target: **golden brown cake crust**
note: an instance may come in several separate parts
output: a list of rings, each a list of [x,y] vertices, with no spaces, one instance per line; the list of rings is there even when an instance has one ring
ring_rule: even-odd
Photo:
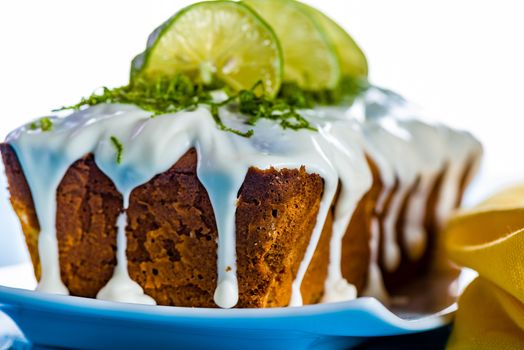
[[[40,279],[40,266],[38,248],[38,238],[40,229],[31,193],[24,174],[22,170],[16,154],[11,146],[5,143],[0,143],[0,151],[2,155],[5,171],[7,177],[10,194],[10,201],[12,206],[20,221],[30,255],[33,264],[36,277]]]
[[[263,171],[251,169],[249,170],[240,192],[236,221],[237,229],[237,259],[241,300],[239,306],[246,307],[283,306],[288,304],[290,299],[291,286],[307,248],[315,224],[323,189],[322,179],[317,175],[306,173],[304,167],[300,169],[284,169],[280,171],[273,169]],[[323,284],[315,284],[316,288],[303,288],[303,298],[307,303],[318,297],[319,289],[323,291]],[[262,292],[266,297],[264,301],[254,296]],[[318,271],[318,276],[323,279],[321,271]],[[317,270],[313,264],[312,271]]]
[[[122,206],[122,197],[112,182],[96,165],[92,155],[88,155],[72,164],[64,176],[57,190],[57,209],[56,224],[61,276],[63,282],[68,288],[71,295],[91,297],[95,297],[97,293],[111,278],[116,262],[116,221]]]
[[[213,296],[217,279],[216,263],[217,233],[213,210],[206,191],[196,175],[197,155],[192,148],[172,167],[132,192],[128,212],[127,245],[128,267],[131,278],[138,282],[159,304],[201,307],[215,307]],[[236,217],[237,235],[237,263],[239,287],[239,307],[271,307],[288,305],[290,298],[291,286],[310,240],[323,191],[323,181],[318,175],[305,173],[305,169],[262,170],[250,168],[238,196]],[[90,154],[72,164],[57,190],[57,233],[62,280],[73,295],[93,297],[111,277],[116,261],[116,220],[122,209],[122,198],[109,178],[100,171]],[[373,176],[372,187],[359,203],[342,242],[342,275],[361,292],[366,286],[370,253],[369,248],[370,224],[377,198],[382,189],[379,172],[372,161],[368,160]],[[38,247],[39,227],[30,190],[13,148],[6,144],[0,144],[11,195],[11,202],[21,222],[37,278],[40,274]],[[426,272],[430,265],[436,244],[435,210],[443,174],[437,180],[429,198],[425,222],[428,233],[428,249],[420,261],[411,261],[403,249],[400,269],[391,273],[385,271],[381,252],[379,262],[383,269],[386,286],[393,294],[407,282]],[[322,298],[328,265],[333,214],[330,210],[316,250],[301,287],[304,304],[318,303]],[[410,194],[404,200],[397,225],[398,241],[403,248],[403,220]],[[397,182],[385,202],[385,213],[398,187]],[[463,192],[471,167],[470,163],[460,185]],[[380,229],[383,236],[383,216],[378,214]],[[379,252],[384,249],[381,238]]]
[[[87,156],[73,163],[64,176],[57,191],[57,210],[56,223],[61,275],[62,280],[72,295],[91,297],[95,297],[99,289],[105,285],[112,275],[116,260],[116,233],[115,222],[121,207],[122,199],[110,179],[98,169],[92,156]],[[40,279],[40,265],[38,247],[39,226],[30,190],[17,157],[12,147],[1,143],[0,148],[4,162],[11,196],[10,199],[14,209],[20,219],[37,278]]]
[[[214,307],[213,294],[216,284],[216,227],[212,208],[206,191],[196,176],[196,151],[189,150],[173,167],[132,191],[128,212],[127,249],[129,274],[160,304],[169,305]],[[306,173],[304,169],[260,170],[251,168],[239,193],[236,218],[238,275],[240,293],[238,307],[267,307],[288,305],[291,287],[307,247],[315,222],[323,190],[323,181],[318,175]],[[110,179],[99,170],[92,156],[88,155],[73,164],[68,170],[57,190],[57,233],[62,280],[73,295],[93,297],[110,278],[116,262],[116,220],[122,208],[122,199]],[[24,230],[37,275],[39,271],[37,243],[39,229],[31,194],[15,153],[9,145],[3,144],[1,148],[8,177],[12,203],[20,218],[25,218]],[[302,290],[305,303],[318,302],[322,296],[329,255],[331,213],[305,278]]]
[[[128,243],[127,251],[129,275],[144,288],[145,293],[151,296],[161,305],[214,307],[213,296],[217,277],[216,266],[217,234],[214,216],[210,201],[204,188],[196,176],[196,152],[192,150],[187,153],[170,169],[132,191],[128,211],[128,227],[127,231]]]
[[[214,307],[213,296],[217,278],[216,266],[217,234],[214,215],[206,190],[198,180],[196,173],[197,156],[195,150],[190,150],[170,169],[132,192],[128,214],[128,263],[130,276],[142,286],[147,294],[155,298],[159,304],[169,305]],[[237,271],[239,286],[239,307],[267,307],[288,305],[291,285],[307,246],[315,222],[322,191],[322,180],[316,175],[307,174],[304,170],[259,170],[251,168],[239,193],[236,216],[237,236]],[[308,290],[303,298],[308,299]]]
[[[404,235],[405,219],[409,202],[417,188],[419,183],[419,179],[417,179],[402,199],[397,221],[395,225],[396,241],[400,250],[400,259],[398,267],[393,271],[389,271],[386,266],[385,259],[385,247],[383,238],[380,248],[380,255],[379,264],[383,272],[384,285],[390,294],[396,294],[397,288],[402,288],[405,283],[413,279],[417,274],[420,269],[425,269],[426,266],[422,266],[421,261],[412,261],[410,259],[404,243]],[[382,231],[382,237],[384,237],[384,233]],[[389,206],[390,202],[386,204]]]
[[[397,241],[399,245],[401,256],[400,263],[397,269],[388,272],[382,259],[381,264],[383,271],[384,284],[389,292],[393,295],[401,295],[408,288],[410,284],[420,276],[429,273],[433,263],[437,248],[438,229],[437,216],[437,206],[446,169],[444,169],[441,173],[436,176],[426,203],[426,209],[423,223],[426,235],[426,245],[425,250],[422,256],[414,260],[410,257],[405,244],[406,240],[404,227],[405,225],[405,218],[409,201],[418,185],[419,181],[414,184],[402,203],[398,220],[396,224]],[[382,251],[381,256],[385,256]],[[457,202],[457,206],[461,203]]]
[[[367,284],[368,272],[371,256],[370,242],[371,236],[371,221],[375,211],[376,203],[383,187],[379,171],[377,167],[372,160],[368,158],[367,160],[372,174],[372,183],[371,187],[358,204],[352,217],[350,223],[342,240],[342,274],[345,279],[356,287],[359,293],[363,291]]]

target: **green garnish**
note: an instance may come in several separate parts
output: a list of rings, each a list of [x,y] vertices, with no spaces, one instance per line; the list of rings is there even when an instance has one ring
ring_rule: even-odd
[[[117,137],[113,136],[111,136],[110,139],[111,143],[112,143],[116,150],[116,163],[119,164],[120,164],[122,160],[123,146],[121,142],[119,141]]]
[[[242,90],[237,93],[230,93],[227,100],[220,102],[214,102],[211,95],[210,88],[200,84],[195,84],[185,75],[179,74],[171,79],[160,79],[153,83],[142,80],[137,80],[128,85],[111,89],[104,87],[100,93],[95,93],[74,105],[60,108],[59,110],[65,110],[69,109],[78,110],[84,106],[92,106],[104,103],[117,103],[134,104],[143,109],[152,113],[152,117],[162,114],[194,109],[201,105],[208,105],[215,121],[221,130],[232,132],[240,136],[249,137],[253,135],[253,129],[245,132],[227,127],[220,118],[219,107],[227,106],[232,109],[236,109],[247,117],[246,124],[254,126],[259,119],[268,119],[276,121],[285,129],[291,129],[295,130],[304,129],[315,130],[305,118],[300,115],[297,109],[311,108],[316,105],[322,105],[344,103],[350,103],[365,87],[364,83],[350,78],[342,79],[337,88],[329,90],[311,91],[302,89],[298,85],[289,83],[283,84],[277,97],[272,98],[256,95],[255,90],[263,83],[259,82],[248,90]]]
[[[42,117],[44,118],[40,118],[38,121],[30,123],[29,128],[32,130],[37,130],[39,129],[45,132],[48,131],[52,130],[53,124],[50,118],[46,117]]]
[[[101,92],[96,92],[87,98],[82,98],[80,102],[75,105],[61,108],[57,111],[71,109],[77,110],[84,106],[92,106],[104,103],[117,103],[134,104],[143,109],[153,113],[153,116],[166,113],[171,113],[197,106],[199,103],[203,103],[211,101],[211,96],[208,91],[205,91],[202,85],[193,84],[187,76],[179,74],[172,79],[162,79],[158,80],[153,83],[143,80],[137,80],[132,83],[125,86],[110,89],[104,86]]]
[[[220,130],[231,132],[244,137],[251,137],[254,133],[252,129],[251,129],[246,132],[242,132],[240,131],[226,126],[222,121],[219,114],[219,104],[214,103],[210,103],[210,111],[212,116]]]
[[[297,112],[296,109],[304,107],[303,98],[292,95],[285,98],[278,98],[273,100],[262,97],[258,97],[252,90],[243,90],[238,95],[238,110],[249,117],[245,123],[254,126],[259,119],[268,119],[278,121],[281,126],[285,129],[291,129],[296,130],[303,129],[316,130],[310,123]]]
[[[78,104],[71,106],[61,108],[57,111],[69,109],[77,110],[84,106],[92,106],[104,103],[119,103],[134,104],[143,109],[152,113],[151,118],[161,114],[174,113],[183,110],[189,110],[197,108],[200,105],[210,105],[212,115],[218,127],[222,130],[232,132],[241,136],[250,137],[253,133],[252,129],[245,133],[228,127],[222,122],[217,108],[224,105],[232,99],[219,103],[213,102],[209,89],[200,84],[195,84],[185,75],[178,74],[172,79],[162,79],[158,80],[154,83],[150,83],[144,80],[136,80],[128,85],[111,89],[104,87],[101,93],[94,93],[87,98],[83,98]]]

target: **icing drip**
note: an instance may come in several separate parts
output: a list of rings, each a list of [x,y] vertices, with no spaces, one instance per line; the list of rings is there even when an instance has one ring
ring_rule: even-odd
[[[218,281],[214,296],[215,303],[222,308],[230,308],[235,306],[238,301],[238,284],[236,276],[236,238],[235,213],[237,196],[249,167],[241,162],[232,160],[231,154],[235,154],[234,144],[228,141],[229,134],[223,133],[216,133],[211,130],[207,131],[214,137],[201,138],[197,146],[198,161],[197,172],[198,177],[208,192],[215,215],[218,233],[218,248],[217,255]]]
[[[370,261],[368,269],[368,275],[366,287],[362,293],[364,295],[374,297],[384,302],[388,302],[389,296],[384,285],[381,271],[379,265],[379,259],[380,231],[379,216],[383,215],[385,203],[395,183],[395,175],[393,169],[390,165],[387,160],[376,148],[372,143],[366,141],[365,149],[380,170],[380,176],[383,188],[377,199],[375,209],[370,228],[371,234],[369,243],[370,249]]]
[[[432,126],[416,120],[411,119],[399,122],[410,130],[412,135],[414,145],[417,145],[417,152],[419,168],[418,183],[411,196],[407,208],[406,215],[404,219],[404,238],[403,243],[409,258],[415,261],[422,257],[425,251],[427,242],[427,233],[425,227],[425,217],[429,196],[437,178],[444,171],[448,157],[449,149],[443,136],[448,130],[439,125]]]
[[[470,162],[472,167],[467,179],[466,184],[471,180],[471,176],[476,172],[479,166],[482,153],[482,148],[479,142],[467,132],[448,132],[446,136],[446,141],[449,148],[453,150],[448,161],[448,169],[443,179],[442,191],[440,193],[437,205],[437,220],[440,227],[444,225],[450,213],[454,210],[458,203],[461,181],[467,166]]]
[[[238,299],[238,289],[236,277],[236,255],[235,226],[236,196],[249,167],[267,168],[297,168],[304,165],[307,171],[319,174],[326,182],[315,229],[293,285],[292,305],[301,305],[300,284],[315,250],[324,222],[337,188],[339,175],[328,157],[341,153],[342,145],[335,146],[334,130],[340,133],[340,125],[347,122],[335,118],[327,123],[327,116],[312,119],[321,132],[302,130],[290,132],[282,130],[278,125],[270,121],[260,121],[255,128],[255,136],[249,139],[218,130],[209,111],[204,107],[192,112],[181,112],[174,115],[168,114],[150,118],[148,113],[130,105],[99,105],[74,114],[65,119],[56,119],[53,131],[45,133],[20,129],[9,136],[8,142],[12,144],[29,179],[39,178],[34,174],[41,174],[42,178],[51,178],[47,175],[56,170],[56,186],[50,189],[48,184],[31,182],[31,189],[38,208],[46,207],[40,203],[55,203],[56,187],[68,167],[76,160],[89,153],[94,153],[95,161],[101,170],[114,182],[116,187],[123,195],[126,209],[131,191],[157,174],[165,171],[192,147],[196,147],[198,156],[197,174],[208,193],[215,213],[218,232],[218,249],[217,254],[218,282],[215,294],[215,303],[222,307],[233,307]],[[121,271],[124,259],[122,253],[115,274],[99,297],[110,295],[108,289],[135,291],[135,302],[143,302],[143,291],[129,287],[129,281]],[[55,239],[54,246],[42,248],[40,254],[44,257],[56,257],[56,261],[48,266],[46,271],[59,270]],[[117,137],[123,145],[122,163],[118,165],[115,160],[115,150],[110,141],[111,136]],[[234,128],[246,128],[241,118],[224,109],[222,113]],[[41,153],[54,154],[57,161],[48,162],[46,166],[33,162]],[[41,218],[54,217],[54,206],[52,210],[37,213]],[[54,197],[46,201],[39,193],[46,188]],[[125,252],[125,240],[120,239],[118,251]],[[61,284],[59,276],[50,285],[54,287]],[[120,217],[120,237],[124,233]],[[133,300],[131,296],[125,295],[125,301]],[[332,123],[338,128],[331,129]]]
[[[122,109],[113,109],[109,106],[102,105],[96,108],[76,113],[65,119],[53,118],[55,131],[49,134],[19,129],[8,136],[8,141],[16,151],[30,187],[41,228],[39,239],[39,255],[42,260],[42,276],[37,289],[45,292],[60,293],[68,293],[60,278],[55,222],[56,212],[56,191],[61,180],[72,163],[89,153],[94,153],[96,162],[100,169],[111,178],[126,200],[131,190],[144,180],[136,170],[126,166],[116,167],[114,151],[109,140],[111,134],[128,141],[140,126],[147,114],[125,105]],[[125,302],[144,302],[143,293],[140,287],[131,289],[117,267],[114,278],[107,284],[111,285],[120,280],[119,289],[123,291],[137,290],[136,296],[125,295]],[[125,251],[125,236],[118,248]],[[120,263],[127,272],[127,264],[119,258]],[[120,232],[124,232],[125,225],[120,224]],[[126,123],[121,122],[125,117]]]
[[[389,161],[389,165],[393,170],[395,177],[398,182],[398,189],[394,194],[390,204],[389,209],[384,218],[384,263],[388,271],[392,271],[399,265],[401,256],[399,247],[397,243],[397,238],[396,225],[399,217],[402,204],[417,178],[418,165],[416,161],[416,149],[411,141],[411,134],[405,129],[400,126],[397,121],[390,119],[373,119],[365,124],[368,141]],[[389,183],[385,185],[390,189],[393,185]]]
[[[41,277],[36,290],[58,294],[68,294],[68,290],[62,282],[60,274],[58,249],[55,226],[56,217],[55,213],[56,209],[56,191],[65,172],[64,168],[69,162],[58,157],[56,151],[61,146],[56,143],[51,145],[53,151],[47,154],[38,148],[30,145],[32,153],[30,157],[21,162],[22,166],[27,174],[38,174],[44,169],[49,170],[44,172],[45,176],[29,176],[27,180],[34,196],[41,199],[35,202],[35,209],[37,213],[41,230],[38,241],[38,247],[41,259]],[[56,162],[63,166],[53,168],[47,164]]]
[[[215,214],[217,230],[217,264],[218,280],[213,299],[218,306],[229,309],[238,303],[235,220],[237,195],[250,167],[262,169],[305,168],[307,172],[319,174],[325,182],[314,229],[292,285],[290,306],[302,305],[300,286],[313,256],[338,187],[340,191],[334,212],[328,271],[323,302],[354,299],[358,292],[343,277],[341,271],[341,243],[355,209],[362,197],[371,188],[372,178],[366,155],[377,165],[384,188],[377,203],[376,214],[385,217],[384,260],[389,270],[394,270],[400,261],[400,251],[396,238],[396,227],[402,203],[409,192],[414,191],[405,216],[406,232],[404,245],[414,260],[421,255],[425,246],[424,215],[426,202],[437,175],[447,166],[439,202],[439,220],[445,218],[455,204],[461,175],[468,157],[480,155],[480,146],[470,135],[439,126],[432,126],[403,117],[401,98],[385,90],[371,88],[350,108],[325,107],[302,112],[318,131],[303,130],[284,130],[273,121],[262,119],[254,127],[254,136],[245,138],[218,129],[207,107],[200,107],[195,110],[162,115],[151,118],[150,114],[134,106],[118,104],[102,104],[73,114],[66,118],[55,118],[52,130],[47,132],[35,131],[22,127],[9,135],[7,141],[15,150],[30,187],[40,225],[39,252],[42,262],[42,276],[38,289],[47,292],[67,294],[67,290],[60,278],[59,264],[55,225],[56,189],[71,163],[92,152],[97,165],[114,183],[124,199],[123,208],[128,208],[132,190],[168,169],[191,148],[198,150],[197,175],[207,192]],[[117,264],[113,276],[97,297],[101,299],[151,304],[155,302],[128,275],[126,253],[126,214],[124,210],[117,220]],[[366,294],[386,299],[379,266],[379,224],[376,217],[372,219],[371,258]],[[223,107],[220,114],[227,125],[242,132],[248,130],[243,117]],[[116,151],[110,139],[114,135],[123,145],[122,162],[117,164]],[[388,211],[384,212],[384,203],[397,181],[399,185]]]
[[[127,264],[126,249],[127,245],[125,228],[127,223],[127,214],[124,212],[119,215],[117,222],[117,266],[116,266],[112,277],[108,283],[97,293],[97,299],[113,301],[154,305],[156,304],[155,300],[144,294],[142,288],[134,281],[130,278],[127,268]]]
[[[330,255],[327,278],[325,284],[325,291],[322,302],[332,302],[350,300],[357,297],[357,289],[343,278],[341,268],[341,260],[342,248],[341,243],[357,205],[363,196],[371,188],[372,177],[365,156],[363,147],[364,143],[359,125],[351,122],[351,118],[343,125],[335,125],[329,130],[330,134],[325,136],[334,146],[335,152],[330,157],[339,175],[340,187],[339,199],[335,204],[335,208],[330,245]]]
[[[404,223],[404,244],[411,260],[417,260],[422,257],[425,251],[427,242],[427,233],[424,226],[424,222],[426,211],[426,207],[431,189],[434,184],[435,176],[432,174],[427,174],[420,177],[420,180],[415,190],[411,195],[408,205]]]
[[[374,217],[371,222],[371,228],[370,251],[371,254],[370,259],[370,263],[368,269],[368,277],[367,284],[362,294],[366,296],[374,297],[384,302],[388,302],[389,298],[389,295],[385,287],[383,280],[382,273],[378,264],[378,253],[380,236],[378,219]]]
[[[366,135],[366,150],[378,166],[384,187],[375,207],[377,215],[385,215],[384,226],[384,262],[388,271],[393,271],[400,262],[400,250],[396,242],[396,226],[401,205],[408,192],[412,190],[407,206],[403,229],[404,246],[410,259],[415,261],[422,256],[426,247],[427,233],[424,226],[424,220],[430,192],[438,176],[444,171],[444,179],[439,192],[437,217],[441,223],[445,221],[456,204],[460,181],[469,156],[475,164],[469,176],[474,174],[480,160],[482,151],[480,143],[469,134],[456,131],[441,125],[432,125],[415,120],[412,115],[417,115],[402,97],[390,91],[378,88],[371,88],[360,101],[361,107],[365,115],[364,131]],[[371,260],[369,268],[368,284],[364,293],[387,301],[387,293],[384,288],[378,262],[378,245],[379,227],[378,222],[376,218],[372,220],[370,245],[371,251]],[[384,214],[384,202],[394,185],[396,178],[399,183],[399,187],[391,202],[388,212]],[[395,147],[396,151],[387,153],[387,146]],[[383,127],[387,130],[386,134],[379,132]],[[416,188],[411,188],[417,181]],[[408,160],[407,164],[401,160]],[[384,160],[383,155],[388,155]]]
[[[325,183],[325,187],[323,197],[321,201],[317,217],[317,221],[314,228],[304,257],[300,265],[295,279],[292,284],[291,298],[288,306],[302,306],[303,302],[300,289],[302,281],[309,266],[319,240],[328,211],[330,209],[331,203],[336,193],[337,183],[332,180]]]

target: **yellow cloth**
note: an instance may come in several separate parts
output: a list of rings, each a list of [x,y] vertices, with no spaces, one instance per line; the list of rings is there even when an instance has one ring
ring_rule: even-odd
[[[450,258],[457,264],[474,269],[479,273],[479,277],[468,287],[460,298],[453,331],[448,344],[448,350],[485,349],[524,349],[524,186],[511,188],[496,195],[471,210],[459,213],[451,221],[445,233],[445,245]]]

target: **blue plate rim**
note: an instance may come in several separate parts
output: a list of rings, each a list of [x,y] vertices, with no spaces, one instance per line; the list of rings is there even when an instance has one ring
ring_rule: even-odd
[[[80,297],[57,295],[15,288],[0,286],[0,308],[9,314],[15,309],[30,309],[34,311],[39,311],[115,319],[124,319],[130,321],[150,321],[157,324],[164,323],[181,322],[185,324],[196,324],[204,321],[217,323],[217,327],[240,328],[252,327],[267,329],[281,329],[284,323],[288,324],[292,320],[311,318],[317,320],[344,319],[346,314],[349,318],[357,312],[364,312],[372,315],[378,322],[382,322],[387,326],[382,335],[403,334],[420,332],[438,328],[450,323],[454,315],[457,305],[453,304],[440,312],[414,319],[404,319],[397,316],[376,299],[371,297],[362,297],[351,301],[303,306],[299,307],[286,307],[262,309],[226,309],[155,306],[120,303]],[[331,324],[332,327],[312,327],[309,332],[326,335],[348,335],[347,332],[340,332],[340,325]],[[288,328],[293,330],[293,325],[289,324]]]

